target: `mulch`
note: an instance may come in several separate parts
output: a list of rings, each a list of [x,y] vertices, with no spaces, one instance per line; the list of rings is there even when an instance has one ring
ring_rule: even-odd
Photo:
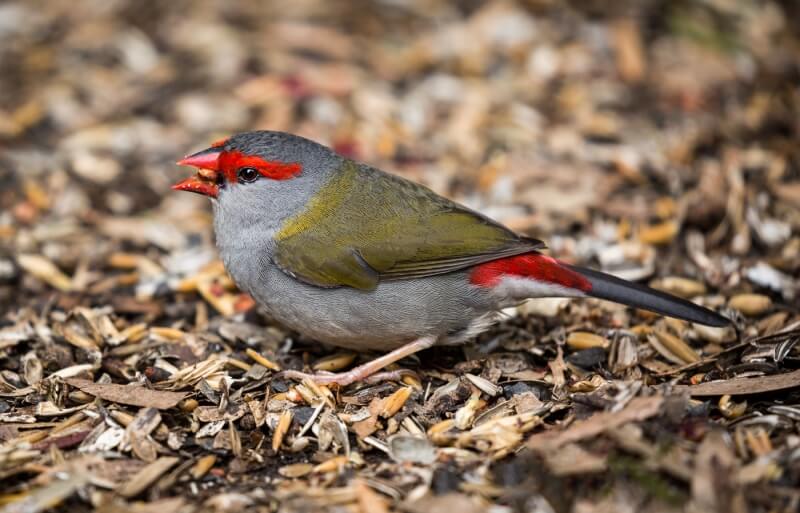
[[[317,0],[263,3],[54,0],[40,6],[21,1],[0,4],[0,321],[0,512],[78,511],[131,512],[345,511],[352,512],[790,512],[800,508],[800,89],[800,35],[792,2],[637,2],[611,7],[579,2],[541,1],[336,3]],[[497,327],[462,347],[437,347],[400,363],[413,374],[398,382],[329,387],[279,378],[280,369],[342,370],[368,358],[307,340],[270,319],[227,276],[214,247],[209,203],[203,198],[169,190],[188,171],[173,165],[178,158],[234,132],[260,128],[291,131],[331,145],[340,152],[418,181],[548,243],[552,255],[657,287],[720,311],[735,322],[729,329],[707,328],[595,300],[540,299],[507,309]]]

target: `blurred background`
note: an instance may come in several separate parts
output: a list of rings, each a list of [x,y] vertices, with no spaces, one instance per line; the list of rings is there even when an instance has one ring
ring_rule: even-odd
[[[19,298],[20,268],[9,256],[20,253],[36,255],[33,275],[60,271],[61,289],[84,290],[101,279],[110,253],[121,249],[151,256],[150,275],[188,273],[212,259],[206,199],[172,192],[168,186],[192,171],[174,166],[175,159],[232,133],[255,129],[286,130],[329,144],[342,153],[424,183],[522,231],[547,240],[556,253],[574,260],[591,262],[630,278],[647,279],[666,271],[701,277],[714,286],[740,286],[753,265],[770,267],[744,286],[767,288],[786,299],[793,297],[798,266],[800,213],[800,55],[797,2],[732,0],[615,2],[537,0],[332,2],[311,0],[266,2],[54,1],[43,3],[9,1],[0,5],[0,241],[1,305]],[[37,279],[23,289],[37,291]]]

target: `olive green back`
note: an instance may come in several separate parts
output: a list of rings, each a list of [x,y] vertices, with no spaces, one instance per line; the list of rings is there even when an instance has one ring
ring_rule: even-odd
[[[276,236],[275,263],[287,273],[305,282],[322,287],[350,286],[358,289],[371,290],[382,280],[408,279],[447,273],[491,260],[532,251],[543,246],[541,241],[519,236],[488,218],[455,203],[418,184],[348,160],[329,182],[325,184],[309,203],[306,209],[284,223]]]

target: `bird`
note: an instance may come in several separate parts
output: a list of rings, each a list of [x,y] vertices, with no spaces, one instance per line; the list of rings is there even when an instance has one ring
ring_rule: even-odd
[[[317,383],[344,386],[361,381],[397,379],[401,371],[384,371],[388,365],[435,345],[455,345],[471,340],[497,322],[500,310],[539,297],[598,298],[707,326],[724,327],[731,321],[716,312],[681,298],[595,270],[572,265],[547,255],[542,241],[515,232],[484,215],[440,195],[425,186],[346,157],[315,141],[290,133],[261,130],[236,134],[177,161],[178,165],[195,167],[196,174],[172,186],[176,190],[203,194],[211,199],[216,243],[225,268],[236,284],[276,321],[315,341],[361,352],[380,352],[379,356],[349,370],[336,373],[306,373],[294,370],[283,372],[287,379],[311,379]]]

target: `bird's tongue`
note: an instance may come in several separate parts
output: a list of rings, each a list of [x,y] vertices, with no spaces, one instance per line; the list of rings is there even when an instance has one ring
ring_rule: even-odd
[[[216,198],[219,191],[217,166],[218,168],[218,159],[221,152],[212,148],[190,155],[177,162],[178,165],[192,166],[198,169],[198,174],[173,185],[171,189],[197,193]]]

